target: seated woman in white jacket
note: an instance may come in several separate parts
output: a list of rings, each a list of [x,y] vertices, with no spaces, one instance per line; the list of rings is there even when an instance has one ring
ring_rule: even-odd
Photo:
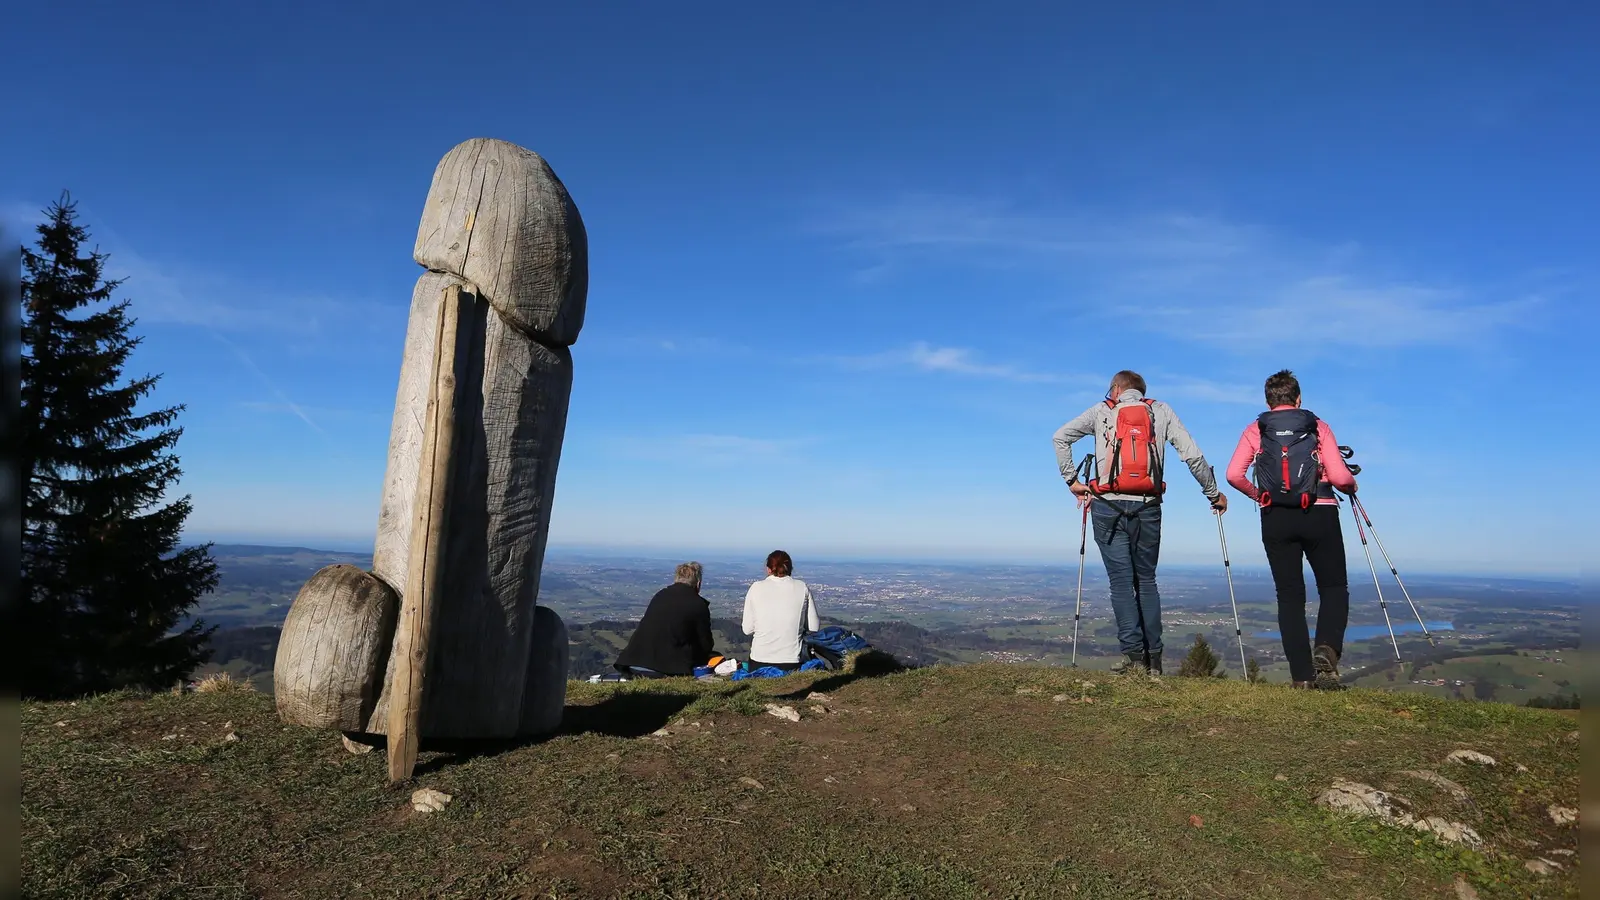
[[[779,549],[769,554],[766,564],[768,577],[751,585],[745,598],[742,632],[753,637],[749,665],[751,669],[770,666],[787,671],[797,669],[802,663],[802,632],[819,630],[820,624],[815,603],[805,583],[792,577],[793,564],[790,555]]]

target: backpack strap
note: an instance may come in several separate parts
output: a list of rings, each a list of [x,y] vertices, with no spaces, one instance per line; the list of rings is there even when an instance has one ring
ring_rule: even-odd
[[[1258,449],[1252,464],[1258,472],[1265,454],[1267,435],[1266,417],[1273,411],[1269,410],[1258,415],[1256,422],[1258,430]],[[1269,492],[1261,488],[1259,473],[1255,481],[1258,494],[1256,498],[1259,507],[1265,509],[1271,507],[1271,497]]]
[[[1318,483],[1316,493],[1317,499],[1324,499],[1334,497],[1332,484],[1326,479],[1326,467],[1322,459],[1320,449],[1320,418],[1310,411],[1306,411],[1311,420],[1311,429],[1315,443],[1313,455],[1318,467]],[[1328,486],[1324,495],[1324,485]]]
[[[1143,398],[1141,402],[1145,405],[1149,422],[1151,451],[1150,459],[1152,479],[1159,489],[1155,495],[1158,505],[1164,498],[1164,465],[1161,461],[1163,455],[1161,451],[1164,441],[1158,438],[1154,414],[1154,405],[1157,401],[1151,398]]]

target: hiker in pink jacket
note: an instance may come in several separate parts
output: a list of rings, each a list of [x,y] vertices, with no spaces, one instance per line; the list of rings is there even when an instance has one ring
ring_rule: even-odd
[[[1265,380],[1265,399],[1270,409],[1243,431],[1226,471],[1228,483],[1251,498],[1260,507],[1263,543],[1276,588],[1281,637],[1295,687],[1339,690],[1338,665],[1349,614],[1349,595],[1344,544],[1334,489],[1354,495],[1357,482],[1344,461],[1329,425],[1301,406],[1301,388],[1292,372],[1284,369]],[[1320,598],[1314,651],[1305,614],[1306,594],[1301,559],[1310,561]],[[1254,466],[1254,483],[1246,473]]]

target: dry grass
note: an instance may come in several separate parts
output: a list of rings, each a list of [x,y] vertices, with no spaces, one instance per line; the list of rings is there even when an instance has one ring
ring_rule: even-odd
[[[199,693],[255,693],[256,689],[250,681],[236,678],[226,671],[222,671],[204,676],[196,682],[195,691]]]

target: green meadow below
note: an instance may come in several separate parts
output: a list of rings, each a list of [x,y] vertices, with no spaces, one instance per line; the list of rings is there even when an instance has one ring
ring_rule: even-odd
[[[1552,821],[1549,806],[1579,806],[1577,718],[1559,712],[1370,690],[1318,694],[1220,679],[1122,680],[1083,670],[986,664],[936,667],[881,675],[822,673],[742,683],[667,680],[616,685],[571,684],[563,731],[542,741],[426,747],[413,785],[387,786],[382,752],[349,753],[337,734],[281,725],[268,697],[247,691],[102,697],[21,707],[23,894],[33,898],[559,897],[1202,898],[1527,898],[1578,897],[1577,828]],[[1419,813],[1471,825],[1484,841],[1477,851],[1443,843],[1431,835],[1330,812],[1314,801],[1337,778],[1406,795]],[[442,812],[415,812],[410,793],[425,786],[452,795]],[[1433,770],[1466,789],[1464,800],[1406,771]],[[1459,748],[1494,756],[1493,768],[1446,761]],[[1541,856],[1564,865],[1548,876],[1530,873],[1524,862]],[[768,714],[769,703],[796,710],[798,722]]]

